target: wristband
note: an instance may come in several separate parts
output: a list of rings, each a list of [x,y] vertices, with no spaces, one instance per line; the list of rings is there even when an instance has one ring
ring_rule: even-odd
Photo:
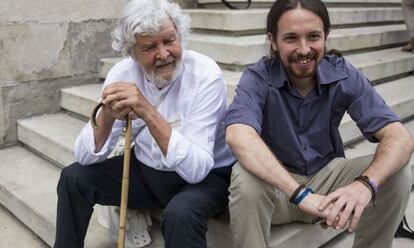
[[[295,205],[299,205],[302,200],[310,193],[313,193],[313,190],[312,189],[308,187],[309,188],[307,188],[303,191],[295,198],[293,202]]]
[[[367,176],[365,176],[361,175],[354,180],[362,183],[371,191],[372,197],[372,202],[376,201],[375,200],[378,189],[378,185],[376,184],[374,180],[371,179]]]
[[[290,204],[291,203],[294,203],[294,199],[295,200],[302,189],[306,187],[305,186],[304,184],[300,185],[299,185],[297,189],[294,192],[289,199]]]

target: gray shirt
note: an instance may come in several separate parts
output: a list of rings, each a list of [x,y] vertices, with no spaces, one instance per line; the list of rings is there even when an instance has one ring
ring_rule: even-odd
[[[282,162],[288,170],[294,173],[305,175],[311,175],[315,173],[335,157],[344,157],[344,149],[338,128],[346,110],[364,135],[370,142],[379,142],[374,136],[374,133],[389,123],[399,121],[398,116],[392,112],[362,73],[351,65],[343,58],[332,55],[324,57],[322,61],[318,66],[316,76],[317,82],[316,86],[306,97],[302,97],[290,84],[282,64],[278,59],[269,59],[263,58],[254,65],[244,71],[236,90],[236,95],[227,112],[225,120],[226,126],[237,123],[249,125],[257,131],[268,146]]]

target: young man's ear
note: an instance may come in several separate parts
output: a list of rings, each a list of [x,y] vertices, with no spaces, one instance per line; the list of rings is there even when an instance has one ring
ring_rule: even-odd
[[[277,47],[276,37],[272,37],[274,36],[269,32],[268,31],[267,36],[272,48],[272,50],[276,51],[278,50]]]

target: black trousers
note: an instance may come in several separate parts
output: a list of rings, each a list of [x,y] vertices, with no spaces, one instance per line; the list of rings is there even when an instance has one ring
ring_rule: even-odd
[[[224,211],[228,203],[228,192],[231,170],[231,166],[213,169],[203,181],[197,184],[190,184],[185,181],[175,172],[158,171],[139,162],[131,151],[130,181],[128,203],[128,208],[165,208],[161,224],[166,248],[207,247],[206,235],[208,218]],[[55,248],[75,248],[84,246],[84,241],[91,216],[95,204],[120,206],[123,156],[118,156],[93,165],[83,166],[75,163],[63,169],[60,178],[57,189],[58,197]]]

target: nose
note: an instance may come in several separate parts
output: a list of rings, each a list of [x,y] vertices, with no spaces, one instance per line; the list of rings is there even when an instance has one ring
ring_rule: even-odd
[[[170,53],[169,52],[166,48],[165,46],[161,45],[160,45],[157,53],[156,56],[157,59],[163,60],[167,59]]]
[[[301,39],[299,43],[299,45],[297,51],[298,54],[305,56],[309,54],[311,49],[310,48],[307,41],[305,40],[307,39]]]

